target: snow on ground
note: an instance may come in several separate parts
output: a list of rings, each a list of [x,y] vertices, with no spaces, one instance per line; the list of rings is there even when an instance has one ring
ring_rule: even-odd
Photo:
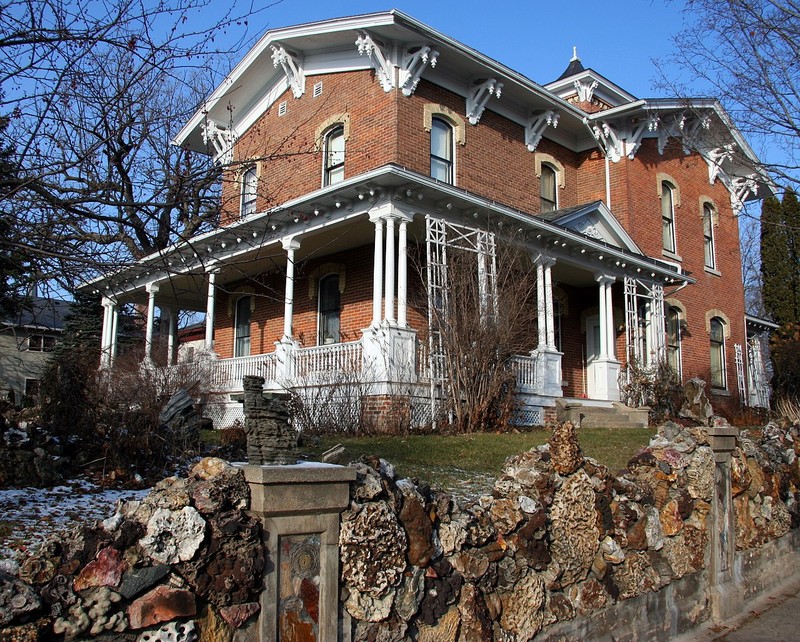
[[[140,499],[150,490],[111,490],[100,487],[85,479],[77,479],[68,481],[65,485],[45,489],[35,488],[23,488],[0,490],[0,567],[4,560],[19,561],[30,551],[35,551],[44,540],[52,535],[70,530],[78,524],[89,524],[108,517],[114,512],[116,504],[119,500]]]

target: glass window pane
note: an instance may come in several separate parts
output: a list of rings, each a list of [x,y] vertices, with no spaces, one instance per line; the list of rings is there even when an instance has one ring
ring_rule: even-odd
[[[330,131],[325,137],[324,170],[324,184],[329,185],[341,182],[344,178],[345,150],[345,145],[344,128],[341,126],[337,126]]]
[[[715,268],[715,254],[713,232],[713,211],[707,205],[704,208],[703,220],[704,240],[704,251],[705,267]]]
[[[672,187],[666,182],[662,184],[662,195],[661,199],[662,213],[662,235],[663,249],[671,252],[675,252],[674,225],[674,208]]]
[[[236,323],[235,327],[236,331],[234,350],[234,357],[240,357],[249,356],[250,352],[251,318],[251,299],[248,295],[240,298],[237,303],[236,310]]]
[[[442,182],[453,183],[453,134],[452,127],[448,124],[440,119],[433,118],[431,128],[431,177]]]
[[[541,212],[547,212],[555,210],[557,206],[556,185],[556,173],[554,169],[548,165],[543,165],[541,171]]]
[[[334,274],[321,279],[319,286],[319,344],[329,344],[338,343],[340,339],[340,305],[339,274]]]

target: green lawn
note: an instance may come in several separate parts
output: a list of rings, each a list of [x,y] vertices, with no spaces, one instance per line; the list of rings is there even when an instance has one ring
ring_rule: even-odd
[[[319,458],[322,452],[338,444],[343,445],[346,451],[343,461],[357,460],[361,455],[376,455],[390,462],[401,477],[416,477],[444,491],[474,483],[483,492],[491,488],[491,481],[498,476],[506,458],[547,442],[551,433],[547,430],[537,430],[533,432],[492,434],[481,433],[453,436],[422,435],[399,437],[342,438],[325,437],[318,448],[303,448],[312,460]],[[653,431],[649,429],[589,429],[578,431],[580,443],[585,455],[593,457],[614,471],[625,467],[631,456],[648,443]]]

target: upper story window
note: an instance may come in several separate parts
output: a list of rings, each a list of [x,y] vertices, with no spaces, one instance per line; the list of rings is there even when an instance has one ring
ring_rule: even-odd
[[[344,125],[338,124],[329,130],[324,138],[324,169],[323,182],[324,186],[332,185],[344,181],[345,152],[345,130]]]
[[[446,183],[453,184],[453,159],[454,155],[453,146],[453,129],[451,125],[441,118],[433,117],[431,123],[430,173],[432,178]]]
[[[250,296],[244,296],[239,298],[236,304],[235,323],[234,357],[244,357],[250,355],[251,335],[251,320],[252,300]]]
[[[557,197],[557,171],[552,165],[543,163],[541,167],[540,202],[540,211],[543,213],[554,211],[558,208]]]
[[[337,344],[340,340],[340,321],[341,309],[339,279],[339,274],[331,274],[319,280],[319,291],[318,302],[319,306],[318,333],[318,345]]]
[[[716,269],[715,243],[714,232],[714,223],[715,213],[712,207],[708,204],[703,204],[703,232],[704,254],[704,263],[706,268],[712,269]]]
[[[723,389],[727,387],[726,377],[725,350],[725,323],[720,317],[714,317],[710,319],[709,329],[710,331],[710,363],[711,387]]]
[[[681,380],[681,326],[680,311],[677,307],[669,306],[666,311],[666,338],[667,360],[668,364],[679,380]]]
[[[662,243],[664,252],[676,253],[675,222],[674,212],[675,202],[675,189],[673,185],[666,181],[662,181],[661,186],[662,233]]]
[[[56,344],[56,339],[54,336],[40,335],[31,335],[28,339],[28,350],[38,352],[52,352]]]
[[[258,177],[257,176],[257,168],[253,166],[246,169],[243,173],[241,179],[241,195],[240,216],[243,218],[256,213],[257,186]]]

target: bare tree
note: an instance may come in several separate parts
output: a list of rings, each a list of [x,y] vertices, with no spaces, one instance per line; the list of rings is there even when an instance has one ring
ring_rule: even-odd
[[[536,290],[535,269],[529,256],[511,239],[498,240],[494,271],[489,266],[494,257],[448,245],[445,285],[442,295],[434,300],[431,315],[431,330],[437,337],[435,341],[441,351],[444,399],[441,413],[452,431],[461,433],[503,429],[511,419],[515,403],[515,378],[510,362],[512,356],[529,352],[536,344],[536,320],[530,312],[536,309],[535,296]],[[494,284],[490,275],[494,273]]]
[[[796,0],[687,0],[684,10],[685,25],[674,38],[675,51],[667,61],[687,72],[693,93],[711,94],[719,99],[746,137],[765,161],[753,170],[762,170],[780,184],[800,186],[800,168],[800,3]],[[685,87],[675,87],[673,75],[662,68],[663,83],[685,95],[689,93]]]
[[[36,281],[55,281],[66,288],[111,264],[118,266],[188,237],[215,223],[219,205],[219,170],[208,157],[169,145],[178,128],[203,101],[198,89],[213,86],[217,69],[229,67],[229,55],[239,50],[247,38],[247,19],[237,17],[235,6],[210,29],[193,27],[210,8],[210,0],[176,0],[154,4],[131,0],[60,2],[53,0],[30,0],[0,5],[0,113],[7,114],[12,170],[0,173],[0,214],[12,232],[2,248],[4,258],[15,257],[14,281],[3,274],[5,297],[25,288],[24,274]]]

